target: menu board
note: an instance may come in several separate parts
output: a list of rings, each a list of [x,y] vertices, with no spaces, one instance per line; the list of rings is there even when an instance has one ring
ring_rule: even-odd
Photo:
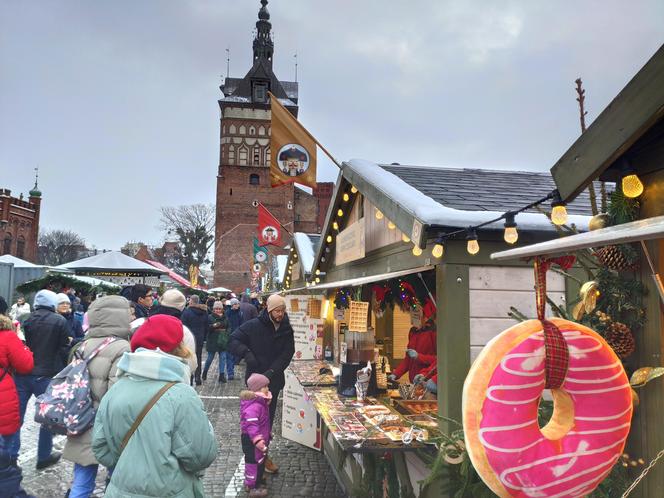
[[[308,300],[313,296],[307,295],[290,295],[286,297],[287,312],[294,334],[295,349],[294,360],[309,359],[314,359],[316,356],[316,347],[318,335],[322,335],[323,320],[319,318],[312,318],[307,315],[307,310]]]
[[[293,371],[290,368],[285,371],[285,386],[283,392],[282,436],[288,439],[313,449],[321,450],[321,440],[320,421],[315,407],[311,400],[304,390]]]

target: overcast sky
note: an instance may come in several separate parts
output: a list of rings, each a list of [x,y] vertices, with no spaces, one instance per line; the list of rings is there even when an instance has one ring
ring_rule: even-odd
[[[573,80],[582,76],[587,93],[588,118],[591,122],[664,42],[664,3],[660,0],[626,2],[621,0],[535,2],[531,1],[355,0],[272,0],[269,5],[275,37],[275,72],[282,81],[294,79],[294,53],[299,54],[300,120],[338,159],[363,158],[380,162],[478,168],[548,170],[578,135],[579,127]],[[116,249],[129,240],[157,244],[164,240],[157,227],[159,206],[214,202],[218,154],[220,80],[226,73],[226,46],[231,50],[230,76],[242,77],[250,67],[252,32],[260,5],[258,0],[0,0],[0,186],[26,193],[33,185],[33,169],[38,165],[43,196],[42,228],[71,228],[97,248]],[[318,181],[334,181],[337,170],[323,160]]]

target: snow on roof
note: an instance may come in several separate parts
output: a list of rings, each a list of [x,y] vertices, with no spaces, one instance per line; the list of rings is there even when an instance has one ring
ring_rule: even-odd
[[[314,262],[316,246],[320,236],[316,235],[312,235],[300,232],[296,232],[294,235],[294,241],[304,272],[311,273]]]
[[[94,270],[119,271],[141,271],[154,274],[165,273],[165,272],[139,260],[128,256],[118,251],[109,251],[58,266],[57,268],[62,268],[76,270],[85,270],[89,271]]]
[[[70,277],[93,286],[105,286],[113,288],[121,288],[121,286],[117,284],[107,281],[87,276],[80,276],[74,275]]]
[[[7,254],[0,256],[0,262],[13,264],[15,268],[39,268],[40,266],[19,258],[12,255]]]
[[[474,211],[460,210],[444,206],[410,185],[399,177],[385,170],[375,163],[361,159],[352,159],[342,164],[342,170],[349,170],[362,177],[386,196],[425,224],[453,227],[465,227],[480,224],[501,216],[504,212],[492,211]],[[515,217],[520,229],[553,231],[554,229],[548,218],[543,213],[520,213]],[[587,230],[590,217],[579,215],[569,215],[569,223],[573,223],[581,230]],[[485,228],[503,229],[503,221],[498,221]]]
[[[288,259],[288,255],[276,255],[277,271],[277,278],[279,282],[283,282],[285,276]]]

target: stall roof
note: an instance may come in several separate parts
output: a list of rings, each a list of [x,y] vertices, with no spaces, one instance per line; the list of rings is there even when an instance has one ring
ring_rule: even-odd
[[[311,273],[314,261],[314,258],[319,246],[321,238],[319,234],[308,234],[300,232],[296,232],[294,235],[294,240],[295,248],[298,254],[305,273]]]
[[[149,260],[144,261],[150,265],[151,265],[160,270],[162,270],[167,273],[168,278],[181,285],[185,287],[192,287],[191,283],[186,279],[182,277],[172,270],[166,266],[161,263],[155,261]]]
[[[664,216],[650,218],[579,234],[573,235],[510,250],[493,253],[490,258],[500,261],[512,259],[554,255],[572,252],[576,250],[639,241],[664,238]]]
[[[387,273],[373,275],[360,277],[333,282],[329,282],[308,287],[302,287],[293,289],[289,289],[284,293],[292,293],[305,290],[312,291],[334,288],[351,287],[355,287],[370,283],[377,282],[416,273],[423,272],[434,269],[433,265],[428,265],[415,268]]]
[[[71,278],[81,281],[93,286],[106,286],[112,288],[121,288],[121,286],[117,284],[103,280],[91,277],[86,276],[82,276],[72,275]]]
[[[5,263],[13,264],[15,268],[43,268],[43,266],[34,264],[25,260],[19,258],[12,255],[7,254],[0,256],[0,262]]]
[[[591,181],[595,179],[607,169],[659,120],[664,117],[664,44],[652,57],[574,143],[550,169],[563,200],[568,201],[578,195]]]
[[[153,274],[163,274],[167,272],[124,254],[119,251],[109,251],[58,266],[57,268],[63,268],[71,270],[88,271],[92,271],[96,270],[103,271],[117,271],[140,272]]]

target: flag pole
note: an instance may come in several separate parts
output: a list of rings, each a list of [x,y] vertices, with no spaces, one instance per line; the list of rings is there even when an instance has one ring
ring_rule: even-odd
[[[328,157],[339,169],[341,169],[341,165],[321,143],[309,132],[307,128],[302,125],[296,118],[289,113],[292,118],[298,123],[311,140],[315,142],[316,144]],[[267,92],[271,99],[271,103],[273,100],[276,104],[285,108],[274,95],[270,92]]]

